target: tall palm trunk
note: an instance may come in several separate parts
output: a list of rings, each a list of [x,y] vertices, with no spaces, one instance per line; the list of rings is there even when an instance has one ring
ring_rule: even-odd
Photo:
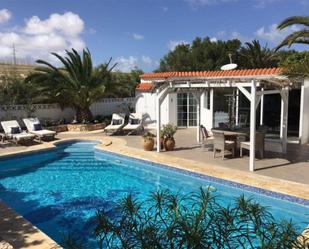
[[[77,107],[76,110],[76,114],[77,120],[78,122],[91,121],[93,120],[93,116],[92,113],[88,107],[87,108],[83,108]]]

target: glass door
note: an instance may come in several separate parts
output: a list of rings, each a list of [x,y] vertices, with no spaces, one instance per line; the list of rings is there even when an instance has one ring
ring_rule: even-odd
[[[196,126],[197,124],[197,104],[195,99],[192,93],[178,93],[177,96],[177,126],[182,127],[189,127]]]

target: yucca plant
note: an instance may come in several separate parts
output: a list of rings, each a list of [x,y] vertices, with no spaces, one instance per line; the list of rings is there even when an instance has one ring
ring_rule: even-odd
[[[56,57],[62,65],[61,67],[54,66],[48,62],[43,60],[38,60],[37,63],[41,65],[27,78],[27,81],[40,86],[42,90],[41,94],[58,103],[63,107],[73,107],[76,111],[76,117],[79,122],[92,120],[92,114],[90,110],[90,105],[104,97],[105,92],[104,79],[116,65],[110,66],[111,59],[105,64],[96,69],[93,67],[91,55],[88,49],[84,49],[81,56],[74,48],[70,51],[66,51],[65,56],[62,56],[56,53],[51,54]]]

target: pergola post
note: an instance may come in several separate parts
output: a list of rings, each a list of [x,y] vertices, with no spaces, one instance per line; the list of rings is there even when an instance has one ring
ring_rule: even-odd
[[[255,169],[255,149],[256,129],[256,82],[253,80],[252,79],[251,86],[251,90],[250,109],[250,150],[249,167],[250,171],[254,171]]]
[[[197,111],[196,115],[197,113],[197,141],[199,144],[200,140],[200,122],[201,124],[200,119],[200,108],[201,110],[200,106],[201,100],[200,102],[201,96],[202,95],[198,93],[194,93],[193,95],[196,101]]]
[[[262,93],[261,98],[260,102],[261,100],[260,109],[260,125],[263,125],[264,123],[264,96],[263,91],[264,93],[264,88],[262,88],[261,91]]]
[[[159,90],[157,90],[156,105],[156,117],[157,115],[156,120],[157,118],[156,127],[156,136],[157,148],[157,152],[160,152],[161,147],[160,140],[160,136],[161,120],[160,99]]]
[[[288,121],[288,105],[289,91],[287,88],[283,88],[281,91],[281,107],[280,126],[280,137],[282,145],[282,153],[286,153],[287,149],[287,139]]]
[[[236,92],[236,119],[235,123],[236,121],[236,126],[238,126],[239,122],[239,90],[237,87]]]

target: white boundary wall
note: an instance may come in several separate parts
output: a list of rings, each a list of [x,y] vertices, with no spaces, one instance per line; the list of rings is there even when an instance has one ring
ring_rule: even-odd
[[[24,118],[30,116],[38,117],[40,120],[44,120],[57,121],[61,119],[64,119],[69,122],[73,120],[75,114],[75,110],[71,108],[66,108],[62,110],[58,104],[36,104],[31,106],[22,105],[6,106],[0,106],[0,121],[16,119],[20,122]],[[91,106],[91,110],[94,116],[99,115],[106,116],[116,112],[125,112],[125,113],[129,111],[128,107],[134,107],[135,98],[105,98]],[[28,111],[31,107],[32,112]]]

